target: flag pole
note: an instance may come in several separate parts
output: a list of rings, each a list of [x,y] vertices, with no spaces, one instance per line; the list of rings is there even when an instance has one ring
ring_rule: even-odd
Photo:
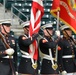
[[[57,30],[59,30],[59,9],[57,12]],[[55,56],[56,60],[55,60],[57,63],[58,51],[58,43],[56,46],[56,58]]]
[[[57,11],[57,30],[59,30],[59,11]]]

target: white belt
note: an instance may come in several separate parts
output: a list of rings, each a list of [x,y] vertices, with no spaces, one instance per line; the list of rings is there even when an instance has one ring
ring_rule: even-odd
[[[22,54],[29,56],[29,53],[28,53],[24,51],[20,50]]]
[[[51,59],[50,55],[45,54],[40,51],[41,59],[44,59],[51,60]],[[54,60],[55,60],[55,58],[51,58]]]
[[[32,58],[30,56],[26,55],[22,55],[23,58]]]
[[[40,54],[42,55],[41,58],[44,59],[51,60],[50,55],[47,55],[43,53]],[[55,58],[51,58],[54,60],[55,60]]]
[[[62,56],[62,58],[74,58],[76,56],[74,55],[64,55],[66,56]]]
[[[13,56],[5,56],[1,58],[11,58],[12,60]]]
[[[31,55],[28,53],[22,50],[20,50],[23,55],[21,56],[24,58],[30,58],[32,63],[32,66],[35,70],[37,66],[37,64],[36,66],[37,62],[36,60],[35,63]],[[35,66],[34,67],[34,65],[35,65]]]
[[[22,57],[27,58],[31,58],[31,56],[29,55],[30,54],[24,51],[20,50],[23,55],[22,56]]]
[[[49,57],[45,56],[44,55],[43,59],[51,60],[50,57],[49,55]],[[55,58],[51,58],[54,60],[55,60]]]
[[[67,75],[76,75],[76,73],[67,73]]]

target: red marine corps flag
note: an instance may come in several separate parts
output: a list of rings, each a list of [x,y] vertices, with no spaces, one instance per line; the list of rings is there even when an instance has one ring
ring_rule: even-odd
[[[61,1],[57,0],[59,2],[57,2],[59,5],[60,9],[59,14],[60,12],[59,17],[60,15],[59,19],[64,23],[67,25],[71,26],[70,27],[74,32],[75,34],[76,32],[76,0],[59,0]],[[57,5],[57,7],[59,6],[55,3],[54,2],[56,2],[56,0],[54,0],[54,1],[53,4],[55,5],[52,6],[51,13],[53,16],[57,17],[57,12],[53,11],[54,9],[54,7],[55,9]]]
[[[56,12],[60,10],[60,0],[53,0],[53,4],[51,10],[52,8],[51,12]]]
[[[41,23],[41,19],[44,13],[44,9],[42,0],[33,0],[32,4],[31,13],[30,25],[29,30],[29,35],[30,37],[34,34],[39,32]],[[36,60],[38,59],[38,49],[37,42],[36,39],[33,43],[33,44],[30,45],[30,54],[32,54],[32,58]],[[34,65],[33,61],[32,62]]]

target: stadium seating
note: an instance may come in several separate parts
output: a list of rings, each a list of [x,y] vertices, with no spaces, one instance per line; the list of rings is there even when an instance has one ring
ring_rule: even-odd
[[[29,14],[30,14],[31,6],[32,6],[32,0],[5,0],[5,8],[8,10],[9,9],[10,10],[12,8],[12,13],[17,16],[22,20],[25,21],[25,17],[24,17],[24,14],[25,16],[28,16],[29,19]],[[50,16],[51,14],[50,14],[50,10],[52,5],[52,2],[53,0],[43,0],[43,5],[44,5],[44,14],[45,14],[42,18],[42,20],[43,21],[42,24],[46,23],[46,21],[52,20],[50,19],[51,17]],[[3,0],[0,0],[1,3],[3,2]],[[49,17],[45,17],[45,15]],[[23,10],[24,8],[25,10]],[[23,13],[21,14],[21,13]],[[23,14],[23,15],[22,15]],[[45,21],[45,22],[44,22]]]
[[[29,9],[30,11],[31,7],[31,3],[24,3],[24,9]]]
[[[12,5],[15,6],[11,8],[13,8],[13,11],[11,11],[23,21],[26,21],[28,16],[28,21],[30,18],[30,12],[32,4],[32,0],[15,0],[15,3]],[[45,0],[44,2],[43,0],[44,6],[44,16],[42,18],[42,22],[41,23],[42,25],[51,20],[50,17],[51,19],[50,15],[51,17],[50,11],[50,7],[51,9],[52,3],[51,4],[52,0]],[[27,17],[26,18],[26,16],[27,16]]]
[[[5,3],[5,8],[7,9],[11,9],[12,7],[12,13],[18,17],[21,19],[19,20],[26,21],[28,17],[28,21],[30,18],[30,12],[32,4],[32,0],[6,0]],[[52,15],[51,17],[50,11],[52,4],[53,0],[43,0],[44,10],[44,16],[43,16],[41,21],[43,21],[41,23],[42,25],[46,23],[51,20],[52,21],[56,21],[54,20],[53,20]],[[1,1],[3,0],[0,0]],[[27,16],[27,17],[26,18],[26,16]]]
[[[25,2],[25,0],[15,0],[16,3],[19,3],[24,4]]]
[[[27,4],[32,3],[32,0],[26,0],[26,2]]]
[[[25,21],[29,20],[30,14],[30,10],[28,9],[24,9],[24,8],[20,10],[19,14],[19,18],[23,21]]]
[[[48,3],[52,4],[53,0],[46,0],[46,3]]]
[[[45,23],[48,21],[50,21],[49,15],[45,15],[42,17],[42,21],[45,21]]]
[[[16,4],[15,2],[12,7],[12,11],[14,14],[15,15],[19,17],[21,19],[19,20],[26,21],[27,19],[25,16],[28,16],[28,18],[29,20],[29,17],[31,7],[31,3],[25,3],[27,2],[21,3],[18,2],[18,4],[16,0]],[[18,1],[19,1],[20,0],[18,0]]]
[[[0,0],[0,3],[3,4],[3,0]]]
[[[44,4],[45,8],[50,9],[52,5],[51,3],[46,3]]]

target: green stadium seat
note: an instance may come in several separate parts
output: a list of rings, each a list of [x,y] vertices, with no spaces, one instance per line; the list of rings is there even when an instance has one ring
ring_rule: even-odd
[[[56,21],[56,18],[51,15],[50,20],[52,21]]]
[[[24,4],[25,2],[25,0],[15,0],[16,3],[19,3]]]
[[[28,9],[21,9],[19,14],[19,18],[23,21],[26,21],[30,19],[30,10]]]
[[[41,21],[41,25],[43,25],[47,23],[45,21]]]
[[[48,15],[44,15],[41,20],[46,22],[49,21],[50,21],[50,19]]]
[[[5,8],[9,10],[10,10],[12,5],[15,1],[13,0],[6,0],[5,3]]]
[[[26,0],[26,3],[32,3],[32,0]]]
[[[45,7],[44,12],[46,15],[52,15],[50,13],[50,9],[46,9]]]
[[[54,1],[52,0],[46,0],[46,3],[52,3]]]
[[[0,0],[0,3],[3,4],[3,0]]]
[[[31,9],[31,4],[27,3],[25,3],[24,6],[25,9]]]
[[[48,16],[52,15],[50,13],[51,4],[50,3],[46,3],[45,5],[44,3],[44,13],[50,15]]]
[[[52,5],[51,3],[46,3],[45,2],[44,7],[50,9]]]

